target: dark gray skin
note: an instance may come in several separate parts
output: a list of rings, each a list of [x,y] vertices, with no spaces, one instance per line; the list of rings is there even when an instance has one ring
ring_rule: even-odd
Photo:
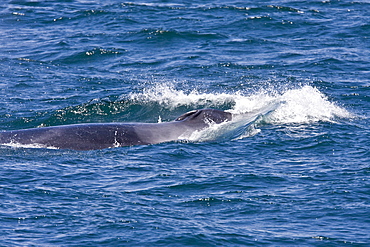
[[[232,120],[232,114],[224,111],[213,109],[202,109],[192,111],[184,114],[173,121],[164,123],[103,123],[79,124],[49,127],[26,129],[0,132],[0,144],[40,145],[44,147],[51,147],[60,149],[83,150],[90,150],[101,149],[125,146],[142,145],[153,144],[177,140],[181,135],[204,129],[208,127],[210,122],[218,124]]]

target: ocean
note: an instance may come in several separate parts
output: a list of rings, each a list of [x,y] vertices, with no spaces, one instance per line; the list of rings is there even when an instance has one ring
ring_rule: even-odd
[[[267,1],[209,0],[202,1],[162,0],[149,1],[85,0],[4,0],[0,7],[0,127],[1,131],[81,123],[134,122],[154,123],[171,121],[187,111],[205,108],[215,108],[246,117],[227,126],[214,125],[179,140],[157,144],[86,151],[77,151],[14,144],[0,145],[0,246],[370,246],[370,131],[369,124],[370,102],[370,2],[339,0],[310,1],[288,0]]]

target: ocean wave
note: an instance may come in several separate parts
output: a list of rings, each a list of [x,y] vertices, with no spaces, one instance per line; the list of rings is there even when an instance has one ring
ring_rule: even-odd
[[[103,59],[108,59],[112,57],[118,57],[125,53],[126,51],[127,50],[113,48],[109,49],[101,48],[102,47],[98,48],[94,48],[85,50],[86,51],[77,51],[73,53],[70,52],[66,54],[62,53],[58,58],[54,60],[54,63],[59,62],[70,64],[77,63],[85,63],[94,61],[99,62]]]
[[[276,89],[262,89],[259,91],[246,94],[241,91],[231,92],[212,93],[200,92],[195,89],[189,92],[177,89],[171,84],[157,84],[152,87],[145,88],[142,93],[132,93],[128,96],[131,100],[135,100],[143,102],[156,102],[165,108],[172,110],[184,106],[196,108],[202,107],[217,108],[230,111],[234,114],[245,114],[250,112],[254,112],[269,106],[279,104],[269,117],[269,121],[276,124],[307,123],[322,121],[333,121],[338,118],[350,118],[354,116],[344,108],[329,100],[327,96],[314,87],[309,85],[305,85],[301,87],[293,89],[286,89],[281,92]]]
[[[158,84],[151,87],[144,89],[142,93],[133,93],[129,95],[130,100],[145,103],[155,102],[159,108],[166,109],[171,112],[176,112],[180,109],[214,108],[222,109],[230,112],[234,114],[234,118],[233,122],[216,125],[211,125],[206,130],[198,131],[182,137],[183,140],[196,142],[205,141],[240,139],[252,136],[259,133],[261,126],[272,125],[284,125],[288,126],[307,125],[319,122],[334,122],[340,119],[347,119],[355,116],[344,108],[329,100],[327,96],[321,92],[315,87],[308,85],[293,89],[287,89],[282,92],[274,90],[262,90],[252,93],[246,95],[239,91],[231,93],[207,93],[194,90],[187,92],[175,89],[174,85],[162,84]]]

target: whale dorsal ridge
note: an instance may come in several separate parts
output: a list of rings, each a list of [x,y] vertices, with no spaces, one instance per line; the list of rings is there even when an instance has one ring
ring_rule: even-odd
[[[182,115],[175,119],[175,121],[202,121],[204,122],[208,120],[218,124],[226,121],[230,121],[232,118],[232,114],[221,110],[211,109],[202,109],[198,110],[194,110],[186,113]]]
[[[188,112],[182,115],[175,119],[175,121],[180,121],[184,120],[190,116],[195,115],[197,113],[198,113],[197,115],[201,112],[198,110],[194,110],[189,112]]]

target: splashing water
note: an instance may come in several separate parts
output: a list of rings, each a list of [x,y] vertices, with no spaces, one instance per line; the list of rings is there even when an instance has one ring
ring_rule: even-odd
[[[145,89],[143,93],[135,94],[130,94],[131,100],[146,101],[154,101],[158,103],[163,107],[170,109],[174,109],[180,106],[186,106],[194,108],[198,108],[199,106],[214,107],[228,105],[232,106],[228,109],[224,109],[236,115],[241,114],[254,113],[259,115],[269,113],[268,121],[274,124],[290,124],[295,123],[299,124],[310,123],[320,121],[332,121],[337,118],[349,118],[354,117],[347,110],[329,101],[327,97],[316,88],[308,85],[295,89],[288,90],[282,93],[261,91],[250,95],[243,95],[242,92],[228,93],[202,93],[195,90],[187,93],[181,90],[177,90],[171,85],[166,85],[160,84],[148,89]],[[269,110],[266,113],[266,108],[273,108],[273,111]]]
[[[269,118],[272,123],[277,124],[300,124],[311,123],[321,121],[329,122],[333,121],[337,118],[349,118],[354,117],[347,110],[329,101],[327,97],[316,88],[309,86],[305,86],[299,89],[290,90],[281,95],[279,99],[281,103],[279,107],[273,112]]]
[[[159,84],[151,88],[145,89],[143,93],[135,94],[130,95],[131,100],[142,101],[144,102],[153,101],[170,110],[183,106],[194,109],[207,107],[218,108],[224,108],[223,110],[230,112],[234,115],[232,122],[216,125],[210,124],[210,128],[183,136],[179,139],[190,141],[202,141],[217,140],[226,136],[227,139],[239,139],[254,135],[262,131],[255,125],[251,126],[257,120],[263,118],[263,122],[276,125],[309,124],[321,121],[327,122],[331,122],[341,118],[352,118],[352,114],[345,109],[328,100],[328,98],[316,88],[308,85],[299,88],[287,90],[281,93],[262,90],[249,95],[245,95],[241,92],[229,93],[202,93],[194,90],[189,93],[180,90],[176,90],[173,85]],[[226,104],[229,108],[225,109]]]
[[[172,110],[176,108],[181,106],[196,107],[201,105],[214,106],[226,104],[234,101],[235,94],[220,93],[201,93],[196,90],[194,90],[189,93],[184,92],[183,90],[179,90],[175,89],[174,85],[170,84],[157,84],[152,87],[147,88],[143,90],[143,93],[133,93],[129,95],[130,100],[144,102],[142,103],[154,101],[158,103],[163,107]]]

